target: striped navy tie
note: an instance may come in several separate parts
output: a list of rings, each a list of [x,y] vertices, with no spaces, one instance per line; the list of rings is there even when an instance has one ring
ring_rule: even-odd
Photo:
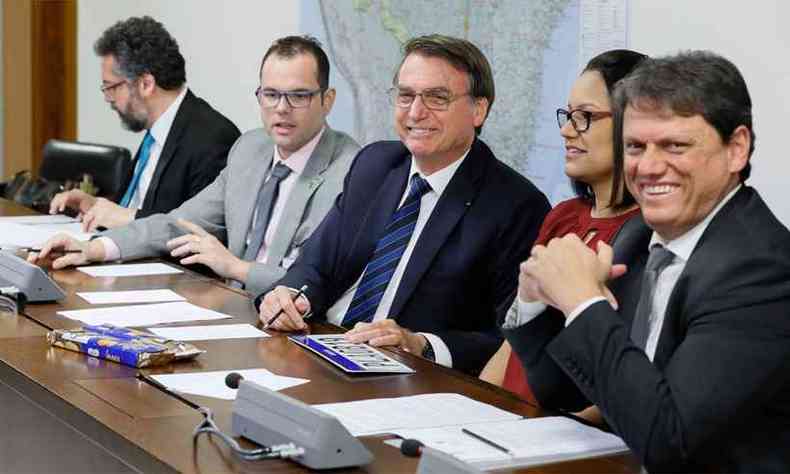
[[[379,240],[374,252],[363,273],[348,310],[343,318],[342,325],[346,327],[352,327],[358,322],[371,322],[383,295],[410,240],[419,214],[421,197],[431,189],[428,182],[415,173],[412,177],[408,196],[399,209],[395,211],[383,235]]]

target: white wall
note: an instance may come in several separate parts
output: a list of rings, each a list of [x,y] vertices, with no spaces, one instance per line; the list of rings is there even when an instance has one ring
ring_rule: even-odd
[[[755,153],[752,158],[753,171],[748,183],[757,188],[779,219],[786,225],[790,225],[790,200],[785,193],[790,179],[790,159],[784,136],[790,134],[790,30],[786,24],[790,18],[790,3],[786,0],[763,0],[755,2],[746,2],[739,0],[664,0],[658,1],[630,0],[630,47],[650,55],[672,53],[684,49],[709,49],[726,57],[736,64],[745,78],[753,101],[754,129],[757,137]]]
[[[99,62],[92,51],[92,44],[104,29],[116,21],[130,16],[148,14],[163,22],[178,41],[187,62],[187,76],[190,86],[244,130],[259,126],[257,107],[251,92],[257,86],[257,70],[261,56],[274,38],[299,31],[300,1],[235,0],[222,2],[215,0],[81,0],[78,4],[79,37],[78,42],[78,132],[81,140],[120,144],[135,150],[141,137],[122,130],[117,117],[104,102],[98,88],[100,83]],[[786,119],[790,110],[790,28],[782,27],[790,18],[790,3],[785,0],[762,0],[756,3],[737,0],[629,0],[629,42],[631,47],[651,55],[671,53],[683,49],[711,49],[731,59],[743,72],[752,95],[757,146],[753,159],[753,173],[749,183],[758,188],[776,214],[786,225],[790,225],[790,199],[785,198],[783,192],[790,175],[790,164],[781,136],[790,133],[790,124]]]
[[[177,41],[186,61],[187,83],[192,90],[229,118],[243,131],[260,126],[259,110],[253,94],[258,84],[258,71],[260,59],[275,38],[299,32],[299,3],[252,0],[219,1],[215,0],[79,0],[78,5],[78,136],[81,141],[107,143],[125,146],[134,153],[143,136],[123,130],[117,116],[104,101],[100,90],[100,62],[93,52],[93,44],[105,29],[118,21],[133,16],[149,15],[160,21]]]

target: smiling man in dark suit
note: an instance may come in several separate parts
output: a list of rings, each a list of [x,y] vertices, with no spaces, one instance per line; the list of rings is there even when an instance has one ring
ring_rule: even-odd
[[[228,152],[240,134],[236,126],[202,99],[197,97],[186,87],[185,62],[176,42],[159,22],[147,17],[133,17],[117,23],[105,31],[94,45],[95,53],[101,57],[102,91],[105,99],[118,114],[124,127],[133,132],[147,131],[136,154],[134,170],[127,183],[127,188],[119,203],[91,196],[79,190],[64,192],[54,197],[49,208],[52,213],[62,212],[67,206],[80,212],[85,230],[91,231],[98,227],[114,228],[130,223],[133,219],[171,211],[196,194],[213,181],[225,166]]]
[[[495,324],[495,314],[516,287],[518,262],[527,256],[549,206],[545,196],[526,179],[496,159],[486,144],[477,137],[494,100],[494,82],[488,62],[478,48],[466,40],[436,35],[409,40],[391,91],[397,132],[402,140],[373,143],[359,152],[346,178],[342,194],[277,288],[260,297],[260,320],[270,322],[284,307],[285,313],[273,322],[272,328],[289,331],[304,328],[303,314],[310,310],[331,322],[350,328],[348,339],[380,346],[397,346],[440,363],[476,374],[502,341]],[[305,296],[292,303],[293,289],[308,285]]]
[[[754,188],[746,186],[754,143],[750,97],[742,76],[732,62],[709,52],[692,52],[646,61],[618,86],[615,96],[615,127],[621,131],[626,185],[641,206],[646,225],[626,226],[615,244],[616,255],[631,255],[614,261],[628,266],[612,266],[612,249],[602,245],[596,254],[573,236],[551,241],[546,247],[536,246],[530,259],[521,267],[520,299],[539,300],[561,310],[533,317],[525,313],[506,323],[506,336],[530,374],[530,384],[539,402],[546,407],[577,410],[595,403],[612,430],[622,437],[650,472],[790,472],[790,311],[790,233],[774,216]],[[619,311],[606,301],[606,279],[626,271],[608,285],[619,304]]]

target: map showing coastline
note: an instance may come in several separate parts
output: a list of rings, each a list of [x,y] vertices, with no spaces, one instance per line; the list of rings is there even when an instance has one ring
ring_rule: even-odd
[[[440,33],[468,39],[478,46],[491,62],[496,86],[496,98],[481,136],[499,158],[529,178],[555,203],[571,196],[570,186],[564,174],[564,151],[555,120],[555,110],[566,103],[568,90],[579,72],[580,54],[580,13],[583,0],[436,0],[428,2],[417,0],[343,0],[339,1],[302,1],[303,26],[322,41],[333,64],[333,82],[338,88],[339,98],[329,122],[348,132],[363,144],[378,140],[396,138],[393,128],[392,109],[386,94],[401,58],[401,46],[409,38],[423,34]]]

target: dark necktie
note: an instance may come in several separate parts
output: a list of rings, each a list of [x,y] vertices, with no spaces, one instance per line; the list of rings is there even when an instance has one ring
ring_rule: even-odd
[[[640,295],[635,314],[632,324],[630,336],[635,345],[644,350],[649,334],[652,309],[657,280],[662,271],[672,262],[674,255],[671,251],[659,244],[651,248],[647,263],[643,274]]]
[[[280,182],[284,179],[291,173],[291,169],[286,166],[282,162],[278,162],[272,171],[271,176],[265,182],[259,191],[256,208],[257,212],[251,232],[249,236],[249,243],[242,258],[246,261],[255,261],[262,245],[274,205],[278,197],[279,187]]]
[[[124,195],[120,202],[121,207],[128,207],[139,185],[140,180],[148,162],[150,155],[151,148],[155,141],[149,130],[145,136],[141,146],[140,151],[132,178]]]
[[[347,312],[344,317],[342,323],[343,327],[352,327],[358,322],[367,322],[371,321],[388,286],[398,264],[411,238],[419,214],[421,197],[431,189],[428,182],[415,173],[411,179],[410,189],[406,199],[400,207],[393,214],[383,236],[378,240],[376,248],[365,269]]]

